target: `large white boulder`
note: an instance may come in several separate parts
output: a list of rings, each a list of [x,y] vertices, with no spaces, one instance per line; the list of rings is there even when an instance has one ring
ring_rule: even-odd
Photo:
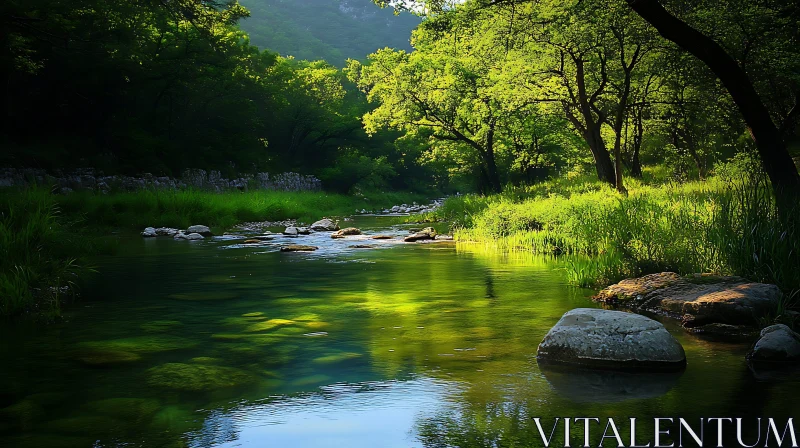
[[[313,230],[318,231],[334,231],[339,230],[339,226],[334,222],[328,218],[323,219],[315,222],[309,227]]]
[[[685,366],[686,359],[683,347],[659,322],[641,315],[618,311],[584,308],[578,308],[565,313],[559,321],[547,334],[539,345],[537,357],[540,361],[553,363],[597,367],[654,370],[679,370]]]

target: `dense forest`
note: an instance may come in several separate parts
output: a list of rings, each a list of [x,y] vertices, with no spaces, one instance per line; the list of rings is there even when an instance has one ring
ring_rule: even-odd
[[[420,22],[420,18],[409,13],[394,15],[390,9],[377,9],[371,0],[308,0],[304,1],[276,0],[243,0],[242,4],[250,11],[250,17],[241,21],[241,28],[248,33],[253,44],[277,52],[282,55],[291,55],[298,59],[323,60],[337,66],[343,66],[347,59],[363,59],[369,54],[383,47],[411,50],[409,39],[411,32]]]
[[[187,168],[214,168],[226,174],[261,171],[293,171],[320,176],[332,189],[346,191],[359,183],[368,188],[407,187],[421,174],[416,158],[419,148],[394,141],[397,136],[389,131],[371,139],[363,132],[360,117],[371,108],[364,97],[336,67],[323,60],[312,61],[283,57],[271,50],[259,50],[238,24],[251,13],[237,2],[197,1],[163,2],[144,0],[131,2],[83,0],[69,3],[47,0],[34,2],[8,1],[2,5],[2,74],[4,87],[1,165],[52,168],[94,167],[109,173],[151,173],[175,175]],[[367,41],[361,33],[362,43],[380,45],[378,37]],[[313,34],[307,31],[296,42],[312,39]],[[342,53],[354,57],[359,50],[352,48]],[[373,10],[395,16],[372,5]]]

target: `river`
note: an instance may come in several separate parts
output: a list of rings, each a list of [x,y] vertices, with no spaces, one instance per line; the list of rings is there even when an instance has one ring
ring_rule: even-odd
[[[685,372],[667,375],[541,370],[535,359],[537,344],[564,312],[577,307],[597,307],[589,298],[594,291],[572,287],[565,282],[562,261],[524,254],[500,254],[474,246],[450,243],[412,244],[366,241],[387,246],[371,249],[349,248],[356,243],[316,234],[291,241],[321,245],[313,253],[282,253],[276,249],[289,238],[278,236],[267,245],[242,245],[240,240],[224,237],[197,242],[121,237],[119,254],[96,260],[99,272],[78,302],[67,309],[64,321],[49,326],[4,323],[0,333],[0,447],[315,447],[541,446],[532,417],[612,416],[621,419],[630,417],[797,416],[798,376],[768,380],[753,375],[743,359],[749,345],[708,341],[665,323],[686,349],[688,364]],[[358,217],[349,223],[371,233],[407,233],[407,229],[388,218]]]

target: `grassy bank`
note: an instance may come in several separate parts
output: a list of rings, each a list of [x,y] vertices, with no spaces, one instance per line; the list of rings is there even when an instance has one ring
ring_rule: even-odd
[[[326,216],[350,216],[357,208],[370,210],[413,201],[425,201],[423,196],[406,193],[376,193],[360,197],[320,192],[285,192],[267,191],[215,193],[198,191],[170,191],[164,192],[140,191],[129,193],[99,194],[88,192],[79,192],[57,197],[57,203],[66,216],[81,219],[86,226],[140,230],[148,226],[164,226],[184,228],[194,224],[201,224],[220,229],[226,229],[239,223],[255,221],[295,219],[308,223]]]
[[[143,191],[128,193],[99,194],[88,192],[78,192],[66,195],[53,195],[46,189],[0,190],[0,318],[25,314],[48,318],[56,316],[65,300],[71,297],[77,284],[91,269],[87,267],[87,257],[109,248],[96,236],[108,234],[102,230],[112,228],[131,233],[140,231],[146,226],[164,226],[184,228],[194,224],[204,224],[221,231],[242,222],[296,219],[309,223],[326,216],[345,216],[362,209],[372,210],[415,201],[424,202],[423,196],[406,193],[377,193],[359,197],[319,192],[277,192],[271,191],[214,193],[194,191],[173,191],[165,192]]]
[[[590,179],[559,179],[523,189],[511,189],[500,195],[490,197],[466,196],[450,198],[438,212],[439,218],[453,221],[456,228],[455,237],[458,241],[488,245],[502,250],[525,251],[547,254],[576,254],[566,273],[573,283],[585,286],[600,286],[618,281],[622,278],[663,271],[675,271],[683,274],[705,272],[742,276],[753,280],[774,283],[790,294],[800,288],[800,231],[797,227],[800,216],[787,220],[779,219],[770,190],[760,176],[740,175],[721,175],[703,182],[669,183],[628,181],[629,196],[623,196],[608,187]]]

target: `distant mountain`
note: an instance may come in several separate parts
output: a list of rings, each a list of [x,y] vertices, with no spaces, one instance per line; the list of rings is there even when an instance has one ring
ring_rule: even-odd
[[[241,4],[251,10],[251,17],[241,21],[241,28],[250,34],[251,44],[300,59],[322,59],[341,67],[347,58],[362,59],[379,48],[388,47],[411,50],[409,40],[411,32],[421,21],[419,17],[406,13],[395,15],[391,9],[381,9],[370,0],[240,0]]]

